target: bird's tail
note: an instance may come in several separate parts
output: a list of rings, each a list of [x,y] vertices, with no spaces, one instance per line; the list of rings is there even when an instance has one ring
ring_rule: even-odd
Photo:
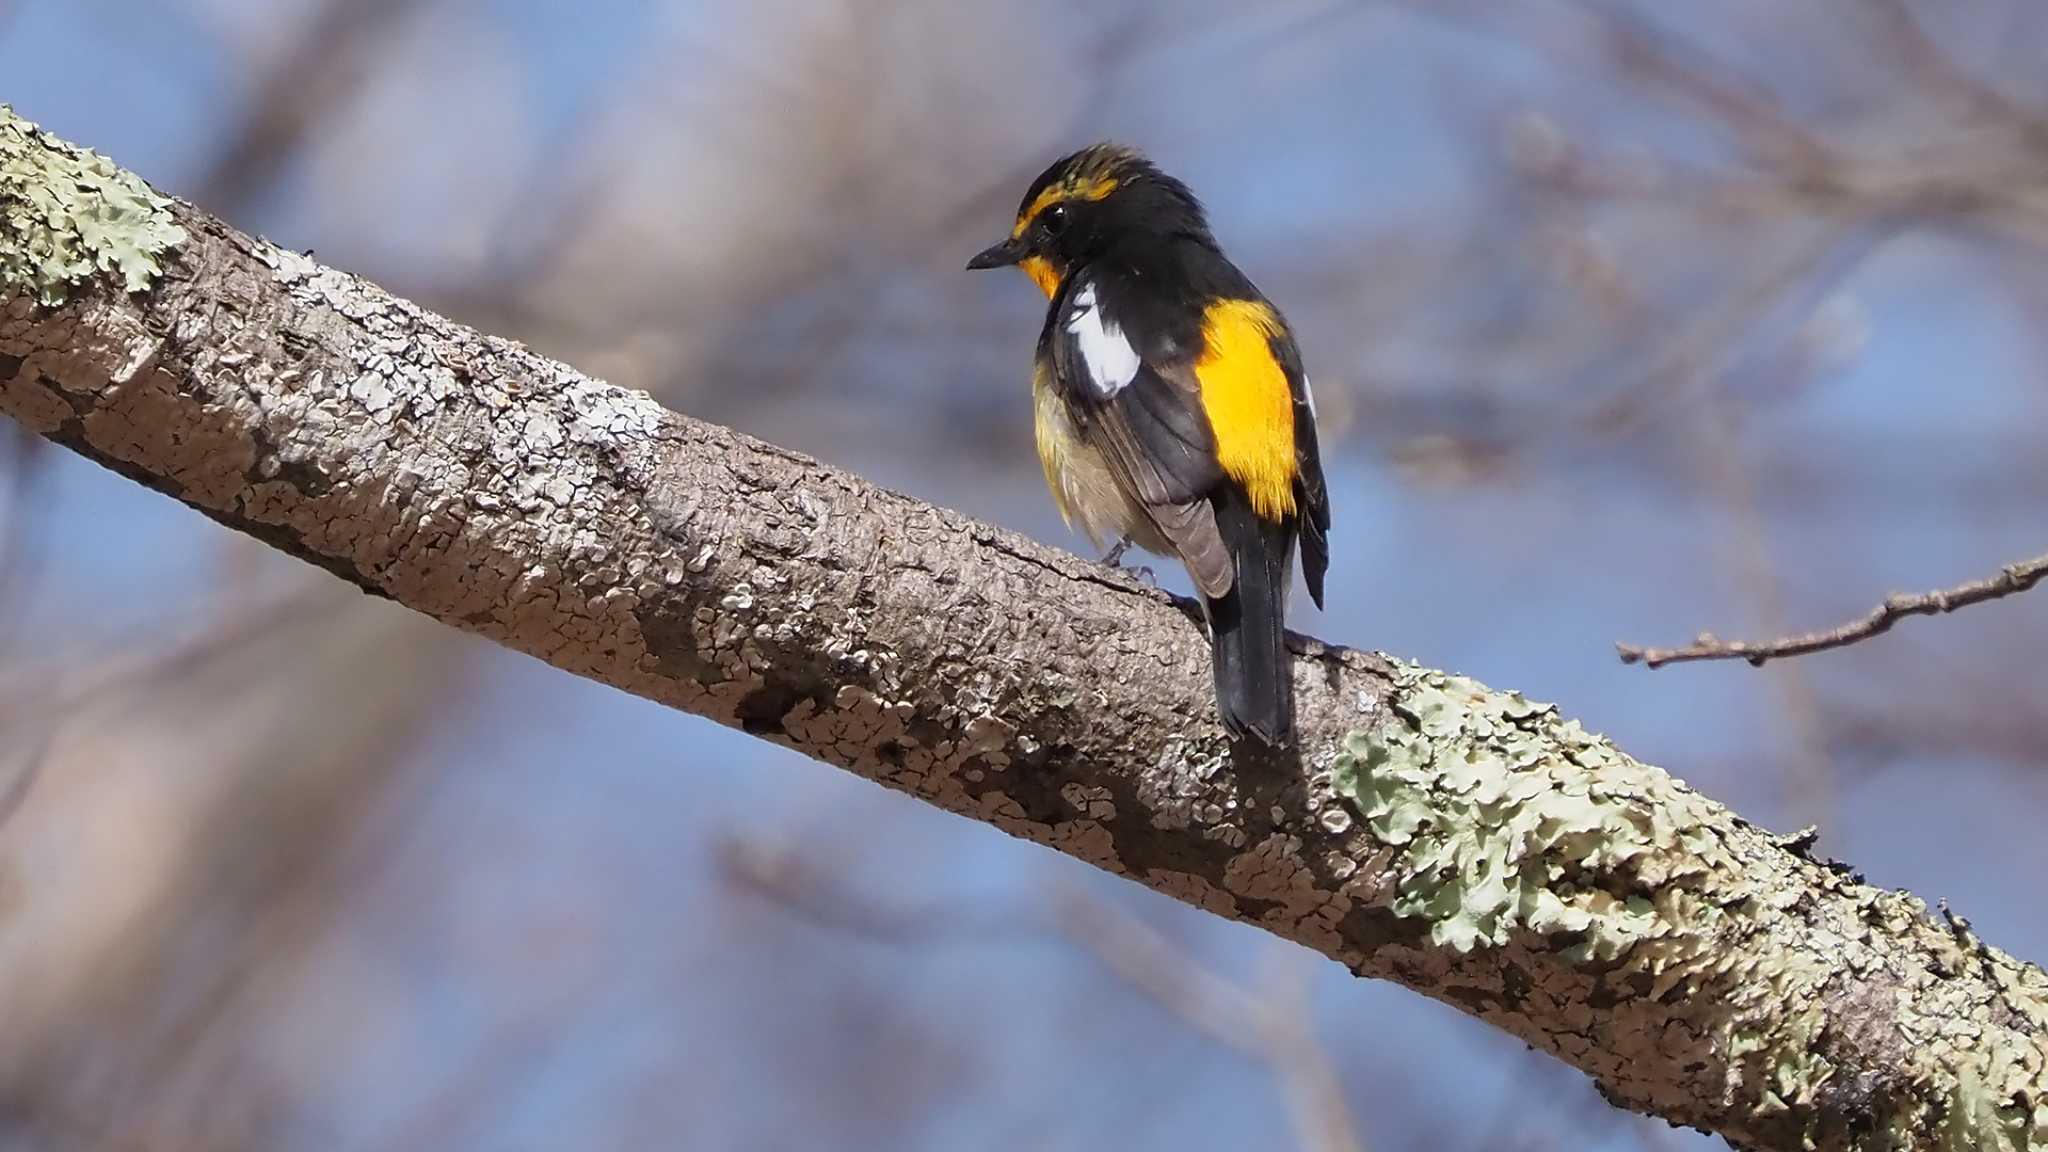
[[[1227,729],[1235,736],[1252,736],[1271,748],[1285,746],[1294,738],[1291,662],[1285,643],[1284,625],[1295,533],[1293,518],[1276,524],[1255,515],[1245,495],[1227,484],[1214,500],[1218,530],[1235,563],[1235,578],[1228,594],[1204,601],[1211,629],[1214,679],[1218,710]]]

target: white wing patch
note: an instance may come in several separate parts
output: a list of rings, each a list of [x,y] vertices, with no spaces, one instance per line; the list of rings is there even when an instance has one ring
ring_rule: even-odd
[[[1303,395],[1310,415],[1312,419],[1318,419],[1313,390],[1308,377],[1304,371],[1302,378]]]
[[[1117,325],[1105,317],[1097,301],[1094,283],[1084,283],[1072,300],[1066,330],[1075,336],[1078,349],[1094,388],[1099,395],[1106,398],[1126,387],[1135,377],[1140,365],[1140,358]]]

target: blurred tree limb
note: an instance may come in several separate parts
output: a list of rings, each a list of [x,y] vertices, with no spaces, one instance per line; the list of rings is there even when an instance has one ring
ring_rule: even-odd
[[[1901,893],[1879,891],[1752,825],[1542,706],[1461,678],[1302,639],[1296,671],[1302,750],[1298,764],[1239,761],[1212,717],[1205,640],[1182,605],[1119,574],[659,406],[232,229],[0,111],[0,408],[29,428],[367,590],[582,675],[740,728],[1324,952],[1363,975],[1392,979],[1469,1011],[1586,1071],[1615,1103],[1762,1148],[1922,1147],[2017,1149],[2048,1143],[2048,979]]]
[[[950,909],[901,910],[875,907],[834,883],[839,874],[812,862],[790,847],[737,837],[722,852],[725,870],[733,880],[795,912],[816,914],[820,924],[900,943],[925,943],[961,928],[960,939],[1012,939],[1033,929],[1066,937],[1126,982],[1199,1031],[1268,1065],[1281,1083],[1299,1146],[1306,1152],[1363,1152],[1364,1144],[1334,1065],[1317,1041],[1311,1013],[1311,972],[1300,952],[1273,944],[1263,990],[1248,989],[1186,954],[1149,924],[1076,885],[1061,884],[1044,907],[974,907],[969,917]]]

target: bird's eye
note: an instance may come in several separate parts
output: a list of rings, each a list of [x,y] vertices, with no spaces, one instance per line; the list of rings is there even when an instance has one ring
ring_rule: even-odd
[[[1056,236],[1065,230],[1069,222],[1069,213],[1065,204],[1055,204],[1046,210],[1042,218],[1043,227],[1048,234]]]

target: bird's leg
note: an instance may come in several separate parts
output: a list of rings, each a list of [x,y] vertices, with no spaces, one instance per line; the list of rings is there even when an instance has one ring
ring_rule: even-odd
[[[1124,555],[1133,544],[1132,536],[1125,534],[1101,559],[1100,563],[1106,566],[1129,572],[1144,583],[1157,587],[1157,579],[1155,574],[1148,566],[1134,566],[1128,569],[1122,568],[1121,562]]]

